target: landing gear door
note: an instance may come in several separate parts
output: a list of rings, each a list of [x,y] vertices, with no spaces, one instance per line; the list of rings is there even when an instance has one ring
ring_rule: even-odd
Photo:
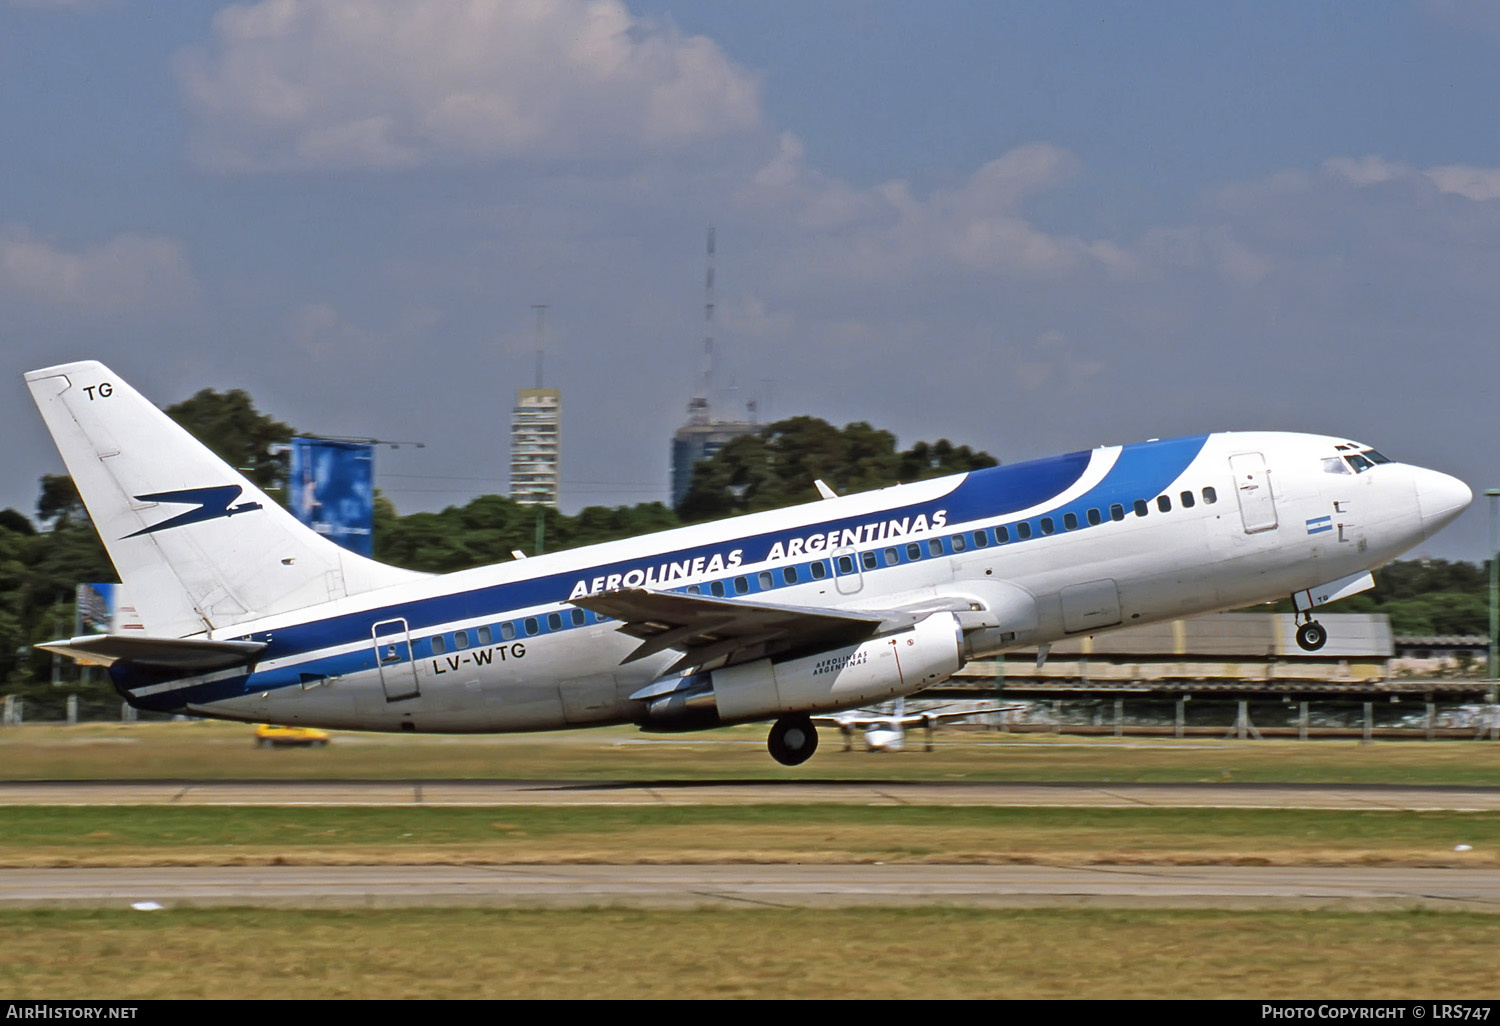
[[[412,655],[407,622],[403,619],[395,619],[376,623],[372,629],[374,649],[384,691],[388,702],[417,697],[419,690]]]
[[[1234,480],[1245,533],[1251,534],[1275,529],[1278,525],[1278,518],[1265,461],[1261,453],[1238,453],[1229,457],[1229,461]]]

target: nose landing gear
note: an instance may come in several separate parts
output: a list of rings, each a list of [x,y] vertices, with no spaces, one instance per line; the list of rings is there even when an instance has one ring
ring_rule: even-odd
[[[818,736],[810,718],[804,714],[783,716],[775,722],[771,729],[768,740],[768,749],[772,757],[782,765],[793,766],[802,764],[814,754],[818,745]]]
[[[1299,645],[1304,651],[1317,651],[1325,645],[1327,638],[1326,630],[1319,622],[1309,619],[1297,627],[1296,638]]]

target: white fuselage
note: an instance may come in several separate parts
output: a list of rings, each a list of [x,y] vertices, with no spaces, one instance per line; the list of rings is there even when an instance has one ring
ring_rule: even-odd
[[[1109,448],[917,483],[404,583],[216,630],[210,637],[269,643],[255,666],[148,683],[118,680],[130,700],[144,706],[226,718],[373,730],[496,732],[648,721],[638,693],[659,680],[680,654],[671,650],[625,663],[638,641],[571,600],[621,588],[679,592],[785,606],[867,610],[950,609],[958,662],[1009,648],[1275,599],[1364,573],[1393,559],[1450,521],[1470,501],[1469,489],[1450,477],[1405,464],[1348,458],[1364,449],[1341,439],[1285,433],[1235,433]],[[797,712],[855,706],[835,688],[798,703]]]

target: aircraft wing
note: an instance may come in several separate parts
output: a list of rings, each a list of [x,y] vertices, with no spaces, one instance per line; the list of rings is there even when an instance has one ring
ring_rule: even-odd
[[[631,662],[674,648],[683,656],[663,674],[672,674],[721,659],[730,666],[794,650],[813,651],[858,643],[879,632],[905,626],[925,618],[929,612],[878,611],[786,606],[641,589],[626,589],[573,599],[572,604],[621,621],[620,631],[643,641],[623,662]]]
[[[941,709],[923,712],[887,713],[863,710],[811,717],[813,724],[850,728],[858,730],[880,725],[908,727],[992,713],[1009,711],[1024,708],[1019,704],[982,706],[975,708],[951,710]]]
[[[907,713],[900,717],[902,723],[906,725],[916,725],[924,723],[935,723],[950,719],[961,719],[967,717],[1016,710],[1024,707],[1018,704],[998,705],[966,709],[933,711],[912,713]]]

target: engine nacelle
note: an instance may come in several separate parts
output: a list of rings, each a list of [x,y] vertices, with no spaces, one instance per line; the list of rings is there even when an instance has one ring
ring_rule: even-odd
[[[949,677],[964,664],[962,631],[954,613],[934,613],[908,629],[853,645],[779,662],[765,659],[702,673],[670,682],[664,681],[638,696],[648,701],[646,727],[685,729],[774,718],[787,713],[829,711],[871,704],[909,694]]]

